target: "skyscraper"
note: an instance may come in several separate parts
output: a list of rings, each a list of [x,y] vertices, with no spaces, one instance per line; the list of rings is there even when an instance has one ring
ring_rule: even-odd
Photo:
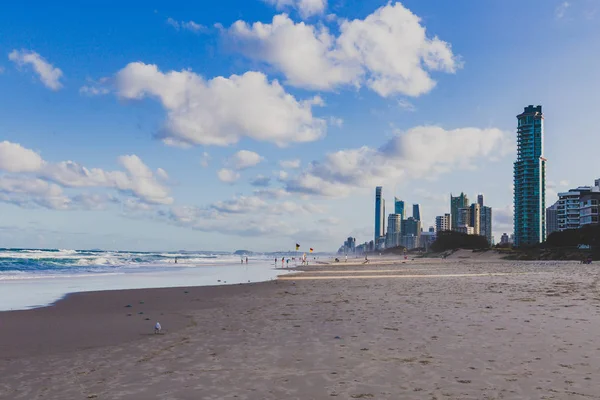
[[[514,165],[514,242],[515,247],[536,244],[545,241],[546,225],[545,188],[546,160],[543,156],[543,136],[544,132],[542,106],[535,107],[531,105],[524,109],[523,113],[517,116],[518,121],[517,136],[517,159]]]
[[[481,209],[480,235],[485,236],[489,244],[492,245],[493,240],[492,235],[492,208],[484,205]]]
[[[396,197],[393,199],[395,200],[394,204],[395,206],[394,213],[400,215],[402,220],[406,218],[405,213],[405,205],[404,201],[401,200]]]
[[[415,220],[421,221],[420,205],[418,204],[413,204],[413,215],[412,215]]]
[[[383,198],[382,187],[376,187],[375,202],[375,227],[374,242],[377,244],[379,238],[383,236],[385,231],[385,199]]]
[[[451,195],[451,230],[457,230],[458,224],[459,213],[459,209],[463,208],[468,207],[468,200],[467,196],[463,193],[461,193],[460,196],[454,197]]]
[[[483,194],[479,194],[477,199],[477,203],[482,207],[484,206],[484,198]]]
[[[386,238],[386,248],[391,248],[399,246],[401,242],[401,224],[402,222],[401,215],[397,214],[389,214],[388,219],[387,231]]]
[[[473,227],[473,231],[475,235],[481,235],[481,207],[479,203],[474,203],[470,206],[469,219],[469,226]]]

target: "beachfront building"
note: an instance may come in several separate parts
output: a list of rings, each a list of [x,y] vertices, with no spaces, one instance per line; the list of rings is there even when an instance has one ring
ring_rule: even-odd
[[[437,237],[437,235],[435,231],[421,232],[419,243],[420,247],[424,247],[426,251],[428,251],[430,247],[435,241]]]
[[[599,189],[599,190],[594,190],[587,194],[582,195],[580,199],[580,226],[582,227],[588,225],[596,225],[600,224],[600,212],[599,214],[600,207],[600,188],[596,187],[593,189]]]
[[[391,248],[398,247],[401,243],[401,227],[402,219],[400,214],[390,214],[388,217],[388,221],[386,237],[386,241],[385,248]]]
[[[457,231],[458,231],[458,227],[463,226],[470,226],[470,222],[471,220],[470,215],[471,211],[470,207],[464,207],[458,209],[458,215],[456,229],[453,229]]]
[[[421,215],[420,208],[420,204],[413,204],[413,215],[412,215],[415,220],[421,221]]]
[[[421,232],[421,221],[417,220],[413,217],[409,217],[408,219],[402,221],[402,225],[401,229],[402,235],[402,239],[401,244],[405,247],[410,249],[414,248],[419,247],[419,239]]]
[[[493,244],[492,227],[492,208],[484,205],[481,209],[480,226],[480,235],[485,236],[489,244],[491,245]]]
[[[450,226],[452,230],[456,230],[458,226],[459,213],[459,209],[468,207],[468,198],[465,194],[461,192],[460,196],[454,197],[451,193],[450,200],[450,206],[451,222]]]
[[[459,225],[456,230],[456,231],[460,233],[464,233],[468,235],[474,235],[474,228],[470,226],[466,225]]]
[[[445,214],[442,216],[437,216],[436,219],[436,223],[435,227],[437,232],[447,231],[451,230],[451,215],[449,214]]]
[[[510,242],[509,235],[507,233],[503,233],[501,237],[500,244],[503,245],[508,245]]]
[[[385,200],[383,197],[383,190],[381,186],[376,187],[375,200],[375,228],[374,239],[376,246],[379,242],[379,239],[384,236],[385,232]]]
[[[544,131],[542,107],[530,105],[524,108],[524,112],[518,115],[517,140],[517,159],[514,164],[514,246],[532,245],[545,241],[546,225],[545,211],[546,161],[543,155],[543,139]]]
[[[481,235],[481,207],[479,203],[474,203],[470,206],[469,215],[469,226],[473,228],[473,234],[477,235]]]
[[[559,197],[557,211],[557,222],[559,231],[563,231],[569,229],[578,229],[580,226],[580,200],[582,196],[591,192],[592,188],[588,186],[583,186],[575,189],[572,189],[567,192],[559,193]]]
[[[399,214],[401,216],[401,220],[403,220],[406,218],[405,213],[405,202],[395,197],[394,200],[394,212],[395,214]]]
[[[559,203],[558,201],[546,209],[546,235],[547,237],[554,232],[558,231],[558,209]]]

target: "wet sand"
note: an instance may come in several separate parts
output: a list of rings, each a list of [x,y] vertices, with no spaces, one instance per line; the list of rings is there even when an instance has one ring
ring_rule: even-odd
[[[598,266],[564,262],[524,263],[462,259],[458,260],[373,261],[368,265],[314,265],[298,276],[260,284],[207,288],[173,288],[75,294],[51,307],[34,310],[0,313],[0,399],[334,399],[555,399],[600,398],[600,295]],[[166,332],[154,336],[151,328],[158,319]]]

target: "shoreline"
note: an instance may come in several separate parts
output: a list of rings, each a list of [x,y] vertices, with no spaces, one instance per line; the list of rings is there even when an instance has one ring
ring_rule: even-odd
[[[159,321],[163,328],[163,334],[174,333],[191,326],[190,313],[215,305],[220,299],[260,290],[274,284],[275,280],[255,283],[247,283],[207,286],[174,287],[72,292],[51,304],[35,308],[23,310],[0,311],[0,360],[19,358],[29,356],[35,357],[74,352],[81,350],[121,344],[143,339],[153,333],[154,324]]]

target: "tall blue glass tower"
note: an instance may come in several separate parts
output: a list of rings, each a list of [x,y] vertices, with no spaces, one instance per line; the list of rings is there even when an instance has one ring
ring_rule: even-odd
[[[397,214],[401,216],[401,220],[407,219],[405,217],[405,205],[404,201],[401,200],[396,197],[394,199],[395,210],[394,210],[396,215]]]
[[[383,197],[382,190],[382,186],[376,187],[375,202],[375,227],[374,242],[376,246],[378,239],[384,235],[385,229],[385,201]]]
[[[420,205],[418,204],[413,204],[413,218],[418,221],[421,221]]]
[[[543,155],[543,137],[544,131],[542,106],[530,106],[524,108],[524,113],[517,116],[518,121],[517,134],[517,159],[514,165],[514,243],[515,247],[538,244],[544,241],[546,229],[545,210],[546,160]]]

